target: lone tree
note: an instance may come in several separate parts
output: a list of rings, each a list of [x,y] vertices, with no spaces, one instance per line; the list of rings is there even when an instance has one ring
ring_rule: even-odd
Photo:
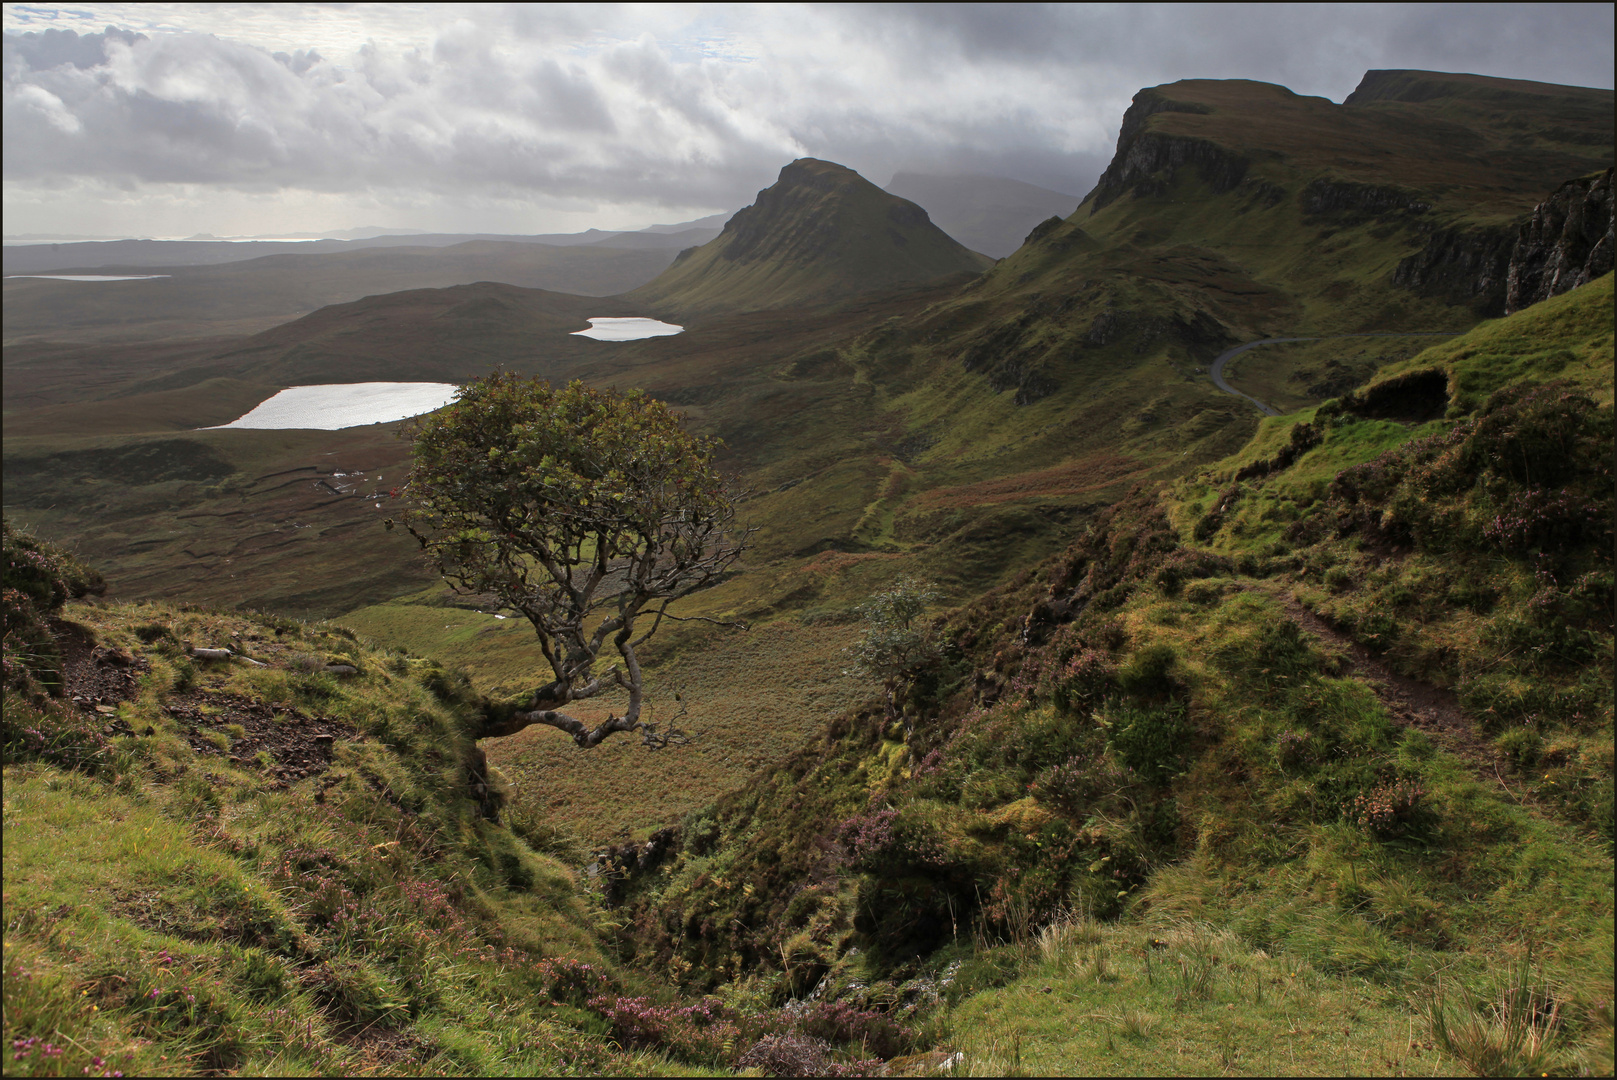
[[[500,372],[464,387],[452,403],[414,428],[413,469],[402,493],[410,502],[402,520],[449,583],[462,593],[489,594],[531,622],[553,677],[549,683],[509,704],[485,702],[481,737],[509,735],[537,723],[567,731],[580,747],[593,747],[614,733],[639,731],[650,748],[686,741],[681,733],[641,722],[645,685],[636,650],[657,631],[671,602],[717,580],[740,556],[747,534],[733,537],[734,503],[712,462],[717,441],[690,434],[667,406],[637,391],[594,390],[575,380],[562,389]],[[618,686],[628,692],[627,710],[591,728],[563,709]],[[617,655],[601,670],[608,642]]]
[[[920,622],[926,607],[943,595],[929,582],[905,575],[887,591],[875,593],[855,610],[865,620],[865,631],[859,640],[847,650],[853,662],[848,672],[882,679],[887,718],[891,720],[897,716],[897,690],[902,680],[912,677],[937,659],[942,653],[931,628]]]

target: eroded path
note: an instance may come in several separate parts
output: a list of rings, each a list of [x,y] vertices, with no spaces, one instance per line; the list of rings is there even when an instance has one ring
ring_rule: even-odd
[[[1341,649],[1349,656],[1350,672],[1375,693],[1397,725],[1419,729],[1440,749],[1464,761],[1479,779],[1498,785],[1520,804],[1529,801],[1502,775],[1493,745],[1459,704],[1453,692],[1396,672],[1369,650],[1303,606],[1282,585],[1270,582],[1251,582],[1248,587],[1273,598],[1304,631]]]

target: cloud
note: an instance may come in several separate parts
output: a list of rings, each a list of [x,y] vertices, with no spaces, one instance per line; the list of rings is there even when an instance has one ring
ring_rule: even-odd
[[[82,10],[8,6],[4,56],[5,173],[8,205],[39,206],[50,191],[148,188],[200,208],[280,192],[283,205],[424,206],[479,209],[665,207],[708,211],[742,206],[794,156],[837,159],[881,184],[898,169],[996,173],[1081,195],[1109,159],[1122,111],[1138,88],[1187,77],[1256,78],[1341,100],[1369,67],[1417,67],[1610,85],[1612,12],[1610,5],[909,5],[784,6],[92,4]],[[499,230],[496,220],[462,226]]]

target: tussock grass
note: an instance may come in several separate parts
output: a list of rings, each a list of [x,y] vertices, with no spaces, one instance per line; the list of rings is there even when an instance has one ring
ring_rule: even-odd
[[[484,819],[467,783],[469,744],[452,710],[423,685],[425,672],[396,654],[375,653],[324,626],[167,609],[75,605],[68,614],[105,645],[126,647],[150,663],[135,697],[121,703],[101,750],[67,771],[11,737],[19,728],[51,728],[57,714],[8,695],[5,785],[5,1037],[16,1044],[8,1075],[185,1074],[226,1070],[281,1075],[371,1072],[684,1071],[667,1059],[625,1054],[579,1030],[580,1015],[546,995],[540,960],[591,963],[614,979],[571,871]],[[228,759],[234,726],[223,723],[200,741],[166,707],[182,695],[213,704],[201,723],[252,700],[279,708],[287,726],[312,713],[351,725],[356,737],[337,742],[328,769],[287,785],[257,762]],[[338,653],[362,669],[345,682],[284,668],[193,664],[182,691],[175,689],[183,662],[135,634],[160,622],[186,638],[232,645],[273,665],[291,653]]]

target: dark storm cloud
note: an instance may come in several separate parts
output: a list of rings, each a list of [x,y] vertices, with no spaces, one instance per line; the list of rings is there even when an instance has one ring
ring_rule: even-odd
[[[428,8],[416,40],[266,49],[237,38],[220,22],[205,34],[148,27],[84,35],[55,30],[5,35],[5,171],[8,187],[41,190],[72,183],[200,185],[232,190],[342,193],[407,189],[441,199],[491,198],[723,208],[743,205],[791,158],[805,154],[844,162],[881,184],[896,170],[993,173],[1082,196],[1109,159],[1123,109],[1137,89],[1186,77],[1254,78],[1341,100],[1369,67],[1418,67],[1592,85],[1611,85],[1611,5],[981,5],[977,4],[661,9],[531,5]],[[342,10],[354,18],[416,18],[404,8]],[[282,10],[307,19],[306,9],[253,8],[259,22]],[[276,42],[312,32],[293,19]]]
[[[1249,78],[1282,83],[1298,92],[1342,98],[1365,70],[1373,67],[1460,70],[1520,79],[1603,87],[1612,86],[1612,4],[1328,4],[1056,5],[952,4],[948,5],[867,5],[846,11],[845,18],[865,22],[896,48],[910,48],[930,57],[946,50],[968,61],[1107,68],[1162,82],[1194,77]]]

